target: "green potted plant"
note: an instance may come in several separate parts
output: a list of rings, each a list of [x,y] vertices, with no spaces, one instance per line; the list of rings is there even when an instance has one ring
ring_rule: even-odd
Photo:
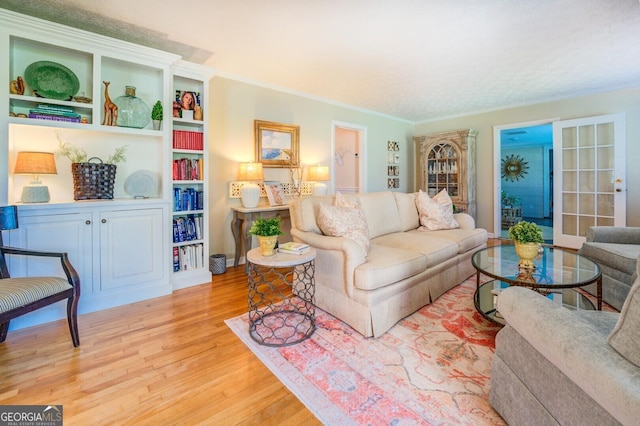
[[[523,268],[532,269],[536,269],[533,261],[539,252],[540,246],[543,242],[542,229],[535,223],[525,221],[521,221],[515,225],[511,226],[508,231],[510,239],[514,241],[515,245],[515,250],[520,258],[519,266]]]
[[[151,117],[153,121],[153,129],[156,130],[160,130],[161,126],[161,123],[163,119],[163,108],[162,104],[160,100],[158,100],[154,105],[152,109],[151,116]]]
[[[275,247],[277,240],[277,236],[282,235],[281,226],[281,218],[276,216],[276,217],[265,218],[259,217],[253,222],[248,234],[255,235],[258,239],[263,257],[264,256],[270,256],[275,254]]]

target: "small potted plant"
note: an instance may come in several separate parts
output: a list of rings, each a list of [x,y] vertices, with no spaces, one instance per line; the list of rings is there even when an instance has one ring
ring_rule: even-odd
[[[277,241],[277,237],[282,234],[280,217],[265,218],[259,217],[253,222],[248,234],[257,236],[260,245],[262,256],[271,256],[275,254],[275,246]]]
[[[542,234],[542,230],[537,224],[525,221],[522,221],[509,228],[509,238],[515,242],[515,250],[520,258],[519,267],[531,269],[536,269],[533,261],[539,253],[540,245],[544,242]]]
[[[163,108],[162,104],[160,100],[158,100],[154,105],[152,109],[151,116],[151,117],[153,121],[153,129],[155,130],[159,130],[161,129],[161,125],[163,118]]]

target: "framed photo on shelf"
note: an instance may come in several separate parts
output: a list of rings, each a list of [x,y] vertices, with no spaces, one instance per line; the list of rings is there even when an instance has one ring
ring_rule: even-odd
[[[258,120],[254,120],[256,161],[262,163],[264,167],[280,167],[282,168],[299,166],[299,126]]]
[[[173,117],[179,117],[188,120],[203,120],[203,112],[201,106],[200,92],[176,90],[175,97],[173,104]]]
[[[287,202],[281,185],[279,182],[264,182],[265,189],[269,202],[270,206],[276,206],[283,205]]]

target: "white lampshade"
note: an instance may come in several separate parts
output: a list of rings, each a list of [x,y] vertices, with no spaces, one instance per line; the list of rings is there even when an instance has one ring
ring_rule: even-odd
[[[38,175],[48,174],[53,175],[57,174],[57,170],[53,153],[43,152],[27,152],[23,151],[18,153],[14,171],[14,174],[29,174],[33,175],[33,179],[29,184],[24,186],[21,197],[22,203],[39,203],[48,202],[50,198],[48,187],[38,180]]]
[[[241,163],[239,170],[238,180],[247,182],[241,187],[241,198],[243,206],[247,208],[254,208],[258,205],[260,196],[260,187],[254,182],[264,180],[263,171],[263,165],[260,163],[255,163]]]
[[[315,182],[313,187],[312,194],[313,196],[322,195],[326,195],[327,189],[327,185],[321,182],[329,180],[329,170],[328,166],[321,166],[310,166],[308,170],[308,181],[312,181]]]

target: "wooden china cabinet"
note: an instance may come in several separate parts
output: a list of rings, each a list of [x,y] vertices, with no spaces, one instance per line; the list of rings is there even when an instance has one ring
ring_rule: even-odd
[[[433,197],[442,190],[446,189],[454,204],[457,211],[464,211],[476,219],[476,143],[477,131],[472,129],[465,129],[431,134],[414,137],[416,149],[416,187]]]

